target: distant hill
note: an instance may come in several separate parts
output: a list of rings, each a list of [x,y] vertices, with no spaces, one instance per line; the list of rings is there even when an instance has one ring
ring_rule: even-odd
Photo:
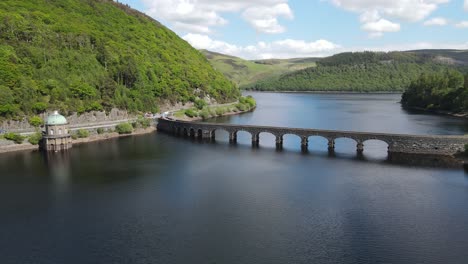
[[[362,92],[383,91],[403,91],[409,84],[423,73],[433,74],[451,68],[463,69],[468,63],[468,51],[442,50],[417,50],[419,51],[395,52],[347,52],[320,59],[316,61],[317,66],[304,69],[260,80],[245,87],[247,89],[267,91],[358,91]]]
[[[432,57],[434,61],[437,61],[442,62],[447,64],[462,65],[468,65],[468,50],[459,50],[441,49],[437,49],[429,50],[431,49],[427,49],[425,50],[418,50],[406,51],[406,53],[412,53],[420,55]]]
[[[48,110],[57,109],[65,113],[107,109],[115,107],[132,111],[157,111],[160,101],[183,102],[208,95],[220,102],[234,101],[240,93],[236,86],[211,66],[203,55],[160,23],[133,9],[111,0],[1,0],[0,5],[0,75],[0,118],[12,118],[39,113]]]
[[[221,72],[232,81],[241,87],[247,86],[261,80],[270,78],[290,72],[315,66],[316,58],[305,58],[283,59],[255,60],[245,60],[240,58],[206,50],[201,50],[201,51],[215,68]]]

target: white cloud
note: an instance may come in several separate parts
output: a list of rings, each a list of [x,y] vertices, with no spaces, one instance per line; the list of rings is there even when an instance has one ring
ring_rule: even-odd
[[[283,17],[289,19],[293,19],[293,13],[288,4],[288,0],[228,0],[224,1],[212,0],[142,0],[145,4],[147,8],[147,13],[157,19],[162,19],[168,21],[177,29],[195,33],[211,33],[214,26],[215,27],[224,25],[229,22],[223,17],[223,13],[242,13],[242,17],[259,32],[264,33],[280,33],[285,31],[285,28],[279,24],[278,18]]]
[[[468,21],[462,21],[456,24],[455,25],[456,27],[461,28],[468,28]]]
[[[467,12],[468,10],[468,0],[465,0],[464,3],[464,8]]]
[[[245,10],[242,15],[257,31],[267,33],[281,33],[285,31],[285,28],[278,23],[277,17],[281,17],[280,16],[291,19],[293,18],[293,14],[288,4],[282,3],[271,7],[262,7],[256,6],[250,7]]]
[[[395,32],[400,30],[400,25],[385,18],[390,17],[411,22],[420,21],[428,17],[431,13],[437,9],[438,5],[449,2],[449,0],[376,0],[329,0],[336,6],[352,12],[360,13],[360,19],[363,24],[361,29],[368,31],[371,37],[380,36],[385,32]]]
[[[246,59],[258,59],[281,58],[306,57],[321,57],[333,54],[339,51],[340,47],[339,45],[323,39],[309,42],[302,40],[285,39],[271,42],[259,42],[254,45],[242,46],[238,46],[221,41],[213,40],[209,36],[198,34],[191,34],[191,33],[184,36],[183,38],[196,48],[199,49],[205,49],[216,52],[240,57]]]
[[[315,57],[322,57],[348,51],[402,51],[424,49],[457,49],[464,50],[468,49],[468,42],[462,43],[437,43],[423,42],[385,45],[381,46],[353,47],[343,47],[326,40],[320,40],[308,42],[303,40],[298,40],[288,39],[271,42],[259,42],[253,45],[243,46],[238,46],[221,41],[213,40],[209,36],[198,34],[186,34],[183,38],[198,49],[204,49],[229,55],[240,57],[246,59],[259,59],[282,58]]]
[[[382,36],[384,32],[396,32],[400,30],[400,25],[389,21],[384,19],[379,19],[375,21],[371,21],[367,22],[362,25],[362,29],[368,32],[370,37],[378,37]]]
[[[423,25],[428,26],[443,26],[448,24],[448,23],[447,19],[441,17],[437,17],[435,18],[434,18],[427,20],[423,23]]]

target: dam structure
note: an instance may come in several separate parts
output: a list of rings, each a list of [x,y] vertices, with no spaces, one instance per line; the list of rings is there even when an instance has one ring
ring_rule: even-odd
[[[390,160],[398,160],[410,157],[423,156],[434,158],[445,158],[463,152],[465,144],[468,144],[468,136],[440,135],[419,135],[401,134],[347,131],[296,128],[265,126],[258,126],[246,125],[180,121],[166,118],[160,118],[157,125],[158,131],[164,132],[175,135],[180,135],[193,138],[214,140],[216,131],[225,130],[229,135],[229,140],[232,144],[237,142],[237,133],[240,131],[248,132],[251,136],[253,146],[259,146],[261,133],[269,133],[275,136],[276,147],[281,150],[283,143],[283,137],[286,135],[295,135],[301,139],[301,150],[307,150],[308,146],[309,137],[316,136],[325,138],[328,142],[328,150],[333,151],[335,147],[335,141],[341,138],[345,138],[354,140],[356,144],[356,151],[361,154],[365,149],[365,141],[374,140],[385,142],[388,147],[388,156]]]

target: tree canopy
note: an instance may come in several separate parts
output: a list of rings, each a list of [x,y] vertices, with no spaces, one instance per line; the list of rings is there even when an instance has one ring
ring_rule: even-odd
[[[245,88],[253,90],[288,91],[346,91],[365,92],[388,91],[404,91],[407,86],[422,73],[434,73],[443,71],[449,68],[454,68],[453,66],[438,62],[435,55],[427,53],[397,52],[346,52],[318,60],[317,67],[312,67],[265,80],[260,81]]]
[[[115,107],[132,111],[156,111],[161,100],[186,102],[207,95],[221,102],[233,101],[239,97],[240,93],[237,87],[220,73],[213,69],[202,54],[158,22],[135,10],[111,0],[21,0],[2,0],[0,7],[0,118],[9,118],[40,113],[48,109],[58,109],[65,113],[107,109]]]
[[[457,112],[468,112],[468,74],[464,76],[459,71],[453,70],[445,70],[447,71],[430,74],[423,74],[411,83],[401,97],[403,106],[431,110],[439,110]]]

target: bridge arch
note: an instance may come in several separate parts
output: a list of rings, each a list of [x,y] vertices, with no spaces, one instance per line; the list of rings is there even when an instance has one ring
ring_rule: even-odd
[[[324,136],[318,135],[310,135],[307,137],[308,141],[309,150],[313,149],[315,151],[324,151],[328,150],[330,141],[333,143],[334,143],[334,139],[332,138],[330,139]]]
[[[307,137],[302,136],[295,133],[289,132],[287,132],[280,137],[282,137],[283,145],[284,143],[287,147],[291,146],[291,148],[298,149],[300,149],[303,144],[304,143],[308,143],[308,140]],[[304,138],[307,139],[307,140],[304,140]],[[307,144],[304,145],[307,146]],[[305,150],[305,148],[302,149]]]
[[[364,155],[369,158],[376,159],[380,159],[387,158],[388,156],[388,152],[390,148],[390,144],[385,140],[379,139],[368,139],[364,141],[363,140],[364,150]]]
[[[234,134],[236,138],[235,141],[239,140],[240,142],[244,143],[248,143],[252,142],[252,139],[254,135],[252,132],[244,129],[240,129],[238,130],[234,130],[234,132],[231,132],[231,135]]]
[[[259,141],[260,144],[264,146],[275,146],[276,143],[276,139],[277,135],[276,135],[270,131],[266,131],[266,130],[264,131],[260,131],[257,133]]]
[[[194,128],[192,127],[190,127],[189,130],[189,135],[191,138],[195,138],[196,136],[196,132]]]
[[[336,152],[348,154],[355,154],[359,147],[360,145],[362,148],[362,141],[358,139],[352,137],[344,136],[339,136],[333,139],[334,143],[334,145],[332,149]]]
[[[231,130],[223,128],[224,127],[214,127],[216,128],[211,128],[207,129],[210,133],[214,139],[214,140],[219,141],[224,141],[229,142],[229,138],[230,136]]]

